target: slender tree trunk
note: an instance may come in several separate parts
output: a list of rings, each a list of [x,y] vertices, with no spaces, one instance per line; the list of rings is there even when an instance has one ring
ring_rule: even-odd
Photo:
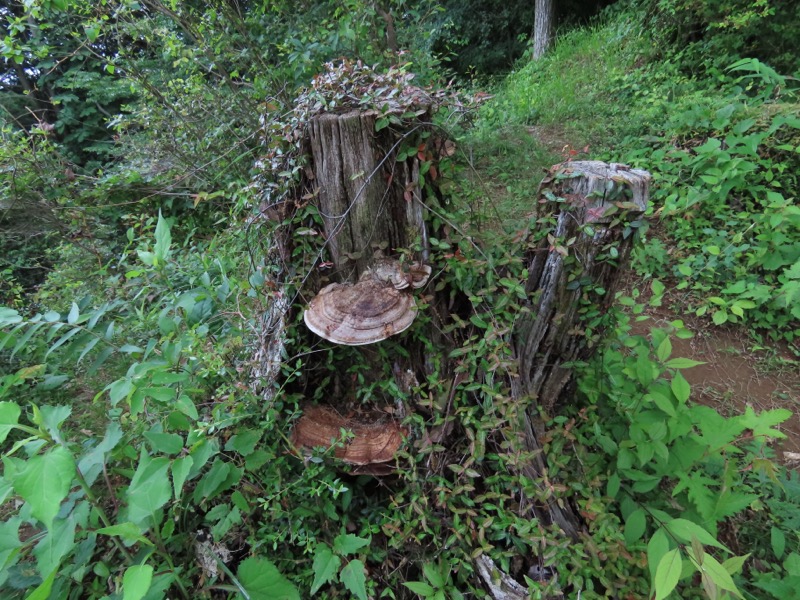
[[[551,43],[554,26],[554,0],[535,0],[535,13],[533,43],[533,58],[538,59],[543,56],[548,49]]]

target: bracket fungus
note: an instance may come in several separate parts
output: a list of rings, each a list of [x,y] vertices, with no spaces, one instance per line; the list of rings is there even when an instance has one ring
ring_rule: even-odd
[[[342,430],[349,434],[343,442],[334,448],[334,456],[343,462],[354,467],[354,472],[376,475],[385,475],[394,471],[394,458],[408,432],[394,419],[384,417],[373,420],[366,418],[345,418],[332,409],[320,406],[309,406],[304,409],[304,413],[294,426],[291,438],[292,443],[301,453],[309,452],[314,448],[329,448],[342,438]]]
[[[411,325],[416,315],[417,308],[413,297],[407,289],[424,286],[432,269],[426,265],[418,265],[407,272],[395,261],[381,260],[365,272],[356,284],[331,284],[322,289],[316,297],[312,299],[304,314],[304,320],[309,329],[321,337],[337,344],[356,346],[378,342],[403,331]]]

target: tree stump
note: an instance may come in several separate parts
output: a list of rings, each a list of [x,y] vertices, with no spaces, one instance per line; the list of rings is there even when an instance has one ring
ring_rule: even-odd
[[[515,336],[515,344],[520,363],[521,389],[524,394],[536,397],[539,406],[549,412],[555,406],[567,385],[572,371],[563,364],[588,358],[601,333],[591,323],[610,306],[622,272],[620,267],[626,265],[634,239],[633,233],[648,205],[650,173],[623,165],[592,161],[580,161],[555,165],[540,185],[537,196],[551,212],[558,210],[556,228],[530,254],[526,291],[532,299],[529,317],[522,320]]]
[[[376,133],[376,112],[355,110],[342,114],[323,114],[313,119],[309,128],[309,134],[314,185],[318,192],[316,200],[323,222],[328,252],[340,281],[356,281],[372,262],[375,250],[382,249],[393,255],[398,249],[409,249],[415,241],[423,247],[427,246],[423,206],[420,202],[419,159],[416,154],[401,162],[397,162],[397,153],[401,140],[387,127]],[[407,125],[408,131],[415,128],[413,123]]]

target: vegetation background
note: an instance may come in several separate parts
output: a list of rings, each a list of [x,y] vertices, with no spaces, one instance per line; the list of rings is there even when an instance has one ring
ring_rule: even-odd
[[[4,453],[0,490],[0,597],[27,598],[486,598],[473,559],[485,553],[539,598],[797,598],[800,587],[800,476],[797,471],[800,338],[800,103],[800,4],[786,0],[633,0],[558,3],[556,38],[544,58],[531,60],[534,2],[398,0],[211,1],[145,0],[27,0],[0,5],[0,441]],[[250,383],[261,315],[276,301],[270,278],[275,266],[259,216],[266,193],[281,193],[298,175],[302,162],[275,173],[268,159],[292,153],[296,99],[327,61],[344,59],[414,73],[418,84],[448,91],[436,119],[459,149],[443,169],[439,211],[455,227],[435,247],[441,281],[482,299],[471,321],[486,334],[458,349],[478,371],[506,352],[494,324],[510,324],[518,312],[512,279],[524,277],[515,234],[537,224],[533,200],[543,168],[572,157],[617,161],[654,174],[649,229],[633,254],[634,272],[608,320],[611,332],[589,364],[574,365],[579,387],[574,403],[549,416],[546,481],[532,482],[511,474],[521,452],[503,438],[515,413],[502,386],[452,389],[436,377],[422,386],[433,406],[450,397],[450,409],[422,411],[406,419],[411,435],[397,475],[383,480],[345,473],[324,452],[302,461],[291,454],[288,434],[305,397],[294,384],[313,353],[324,378],[340,370],[356,380],[372,367],[354,352],[340,356],[316,346],[293,324],[289,330],[284,382],[268,404]],[[556,528],[519,517],[515,489],[549,488],[540,501],[570,503],[585,520],[585,534],[575,543]],[[293,262],[299,275],[311,268],[313,240],[299,240]],[[388,383],[362,390],[359,402],[403,394]],[[714,381],[697,359],[735,366],[737,373]],[[422,434],[438,427],[452,432],[446,448]],[[312,229],[319,217],[307,205],[298,220]],[[424,318],[408,334],[427,339]],[[509,274],[505,284],[491,278],[498,268]]]

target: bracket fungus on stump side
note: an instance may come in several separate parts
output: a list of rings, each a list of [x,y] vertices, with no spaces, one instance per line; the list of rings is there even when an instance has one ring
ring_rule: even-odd
[[[322,289],[311,301],[304,314],[304,320],[309,329],[321,337],[334,343],[353,346],[375,343],[405,330],[413,323],[417,310],[413,296],[409,292],[409,288],[418,288],[425,284],[432,269],[426,265],[413,266],[408,272],[403,271],[401,265],[395,261],[381,260],[364,272],[357,284],[331,284]]]
[[[394,458],[408,432],[395,419],[385,418],[371,419],[367,417],[360,419],[343,417],[332,409],[320,406],[310,406],[304,409],[303,415],[294,426],[291,440],[298,451],[304,452],[320,447],[328,449],[342,438],[343,429],[353,436],[334,448],[334,456],[343,462],[354,466],[353,473],[377,475],[388,475],[394,471]]]

